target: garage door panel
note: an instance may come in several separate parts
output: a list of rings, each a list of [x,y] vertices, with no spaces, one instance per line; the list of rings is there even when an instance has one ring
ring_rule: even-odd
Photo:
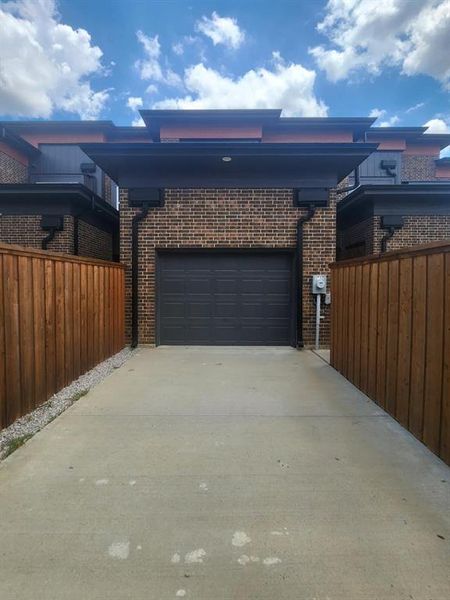
[[[161,307],[161,315],[165,318],[173,318],[175,317],[184,318],[185,310],[185,306],[183,301],[166,301]]]
[[[291,271],[292,257],[289,253],[192,252],[166,253],[158,255],[158,314],[159,344],[173,344],[288,345],[291,340],[291,285],[292,275]]]
[[[195,301],[187,303],[187,307],[188,311],[186,316],[194,318],[208,318],[212,316],[212,308],[211,303],[207,302],[196,302]]]
[[[238,302],[216,302],[214,307],[215,309],[213,314],[217,317],[226,317],[231,318],[235,316],[238,309]]]
[[[185,290],[185,283],[183,278],[170,278],[166,277],[161,280],[161,292],[165,294],[179,294],[183,295]]]
[[[238,291],[238,279],[224,279],[221,277],[215,280],[214,291],[217,294],[236,294]]]

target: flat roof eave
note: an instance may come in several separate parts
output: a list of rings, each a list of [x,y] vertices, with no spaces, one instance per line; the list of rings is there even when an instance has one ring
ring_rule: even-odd
[[[408,199],[420,197],[443,197],[448,196],[450,206],[450,182],[425,182],[423,183],[385,184],[374,184],[362,185],[347,194],[337,205],[337,211],[341,214],[365,202],[371,201],[389,196],[393,196],[397,198],[408,198]]]

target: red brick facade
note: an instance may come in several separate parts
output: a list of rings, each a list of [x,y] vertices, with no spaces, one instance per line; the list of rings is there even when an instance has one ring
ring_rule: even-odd
[[[78,253],[81,256],[87,256],[94,258],[105,260],[113,260],[113,247],[112,234],[96,227],[80,219],[78,227],[78,242],[79,246]]]
[[[402,157],[402,170],[401,175],[402,181],[434,181],[436,178],[436,166],[435,161],[437,157],[432,155],[412,155],[404,154]]]
[[[428,243],[450,239],[450,215],[429,215],[427,216],[405,216],[403,228],[395,231],[393,236],[387,241],[387,250],[397,250],[415,245]],[[387,232],[380,228],[380,217],[372,216],[338,233],[339,259],[347,259],[381,252],[381,240]]]
[[[13,244],[40,249],[44,238],[49,234],[41,228],[41,215],[0,215],[0,242]],[[112,235],[80,220],[78,241],[79,245],[79,255],[106,260],[111,260],[113,254]],[[70,254],[74,254],[74,220],[72,216],[65,215],[64,220],[64,230],[56,232],[53,240],[48,243],[48,250]]]
[[[296,249],[296,226],[299,217],[305,213],[304,209],[293,208],[293,194],[291,189],[166,189],[165,194],[165,207],[151,209],[147,218],[140,223],[139,244],[139,325],[140,343],[155,344],[156,264],[157,250],[176,248],[253,248]],[[314,307],[311,292],[311,274],[316,273],[329,273],[328,264],[334,260],[335,246],[335,200],[333,195],[329,208],[318,209],[313,219],[304,226],[304,283],[303,287],[304,303],[304,337],[306,345],[312,345],[314,338]],[[127,190],[121,190],[120,197],[121,231],[121,260],[126,266],[126,318],[128,339],[130,336],[131,310],[131,223],[133,215],[140,209],[129,208]],[[329,311],[325,307],[322,339],[325,346],[329,339]]]
[[[24,183],[28,181],[28,167],[11,156],[0,150],[0,183]]]

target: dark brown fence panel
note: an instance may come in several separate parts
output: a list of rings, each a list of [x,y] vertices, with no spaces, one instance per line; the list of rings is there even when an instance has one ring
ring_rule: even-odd
[[[39,406],[57,391],[106,358],[124,348],[124,272],[123,265],[0,244],[0,429]]]
[[[332,331],[331,364],[445,461],[450,464],[450,241],[419,246],[396,252],[335,263],[332,267]]]

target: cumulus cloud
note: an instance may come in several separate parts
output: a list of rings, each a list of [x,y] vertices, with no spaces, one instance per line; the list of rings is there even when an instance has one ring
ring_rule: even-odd
[[[434,78],[450,90],[450,62],[448,57],[450,34],[450,0],[422,0],[418,3],[407,0],[329,0],[326,6],[326,17],[317,25],[317,30],[328,38],[329,44],[315,47],[309,50],[319,67],[325,71],[329,80],[334,82],[347,78],[361,69],[373,75],[378,75],[384,67],[398,67],[404,75],[426,74]]]
[[[143,100],[141,97],[137,97],[129,96],[127,100],[127,107],[131,109],[132,110],[137,110],[137,109],[142,107],[143,105]]]
[[[0,4],[0,113],[4,115],[48,118],[57,109],[77,114],[84,119],[92,119],[98,117],[107,102],[110,90],[94,91],[89,80],[91,76],[105,73],[101,63],[102,53],[100,48],[92,44],[90,33],[83,29],[75,29],[61,22],[54,0],[17,0]]]
[[[371,110],[369,114],[369,117],[374,118],[379,118],[385,116],[387,110],[375,108]]]
[[[168,98],[155,104],[155,108],[203,109],[214,108],[268,108],[281,107],[285,116],[293,115],[304,116],[326,116],[328,108],[322,101],[317,99],[314,92],[315,72],[295,63],[285,63],[278,53],[274,53],[274,64],[272,69],[262,67],[250,70],[238,77],[227,76],[201,63],[188,67],[184,73],[183,82],[188,94],[181,97]]]
[[[145,57],[136,61],[135,66],[142,80],[147,80],[164,84],[175,87],[181,85],[181,79],[174,71],[161,65],[161,47],[158,35],[150,37],[139,30],[136,34],[138,40],[143,46]]]
[[[142,118],[138,112],[138,109],[143,107],[143,101],[142,97],[129,96],[127,100],[127,107],[134,113],[134,117],[132,121],[132,126],[144,126],[145,124]]]
[[[450,133],[450,124],[444,120],[439,118],[433,118],[425,123],[423,127],[428,127],[427,133],[439,134],[444,133]]]
[[[245,33],[239,26],[235,18],[225,17],[221,17],[214,11],[210,17],[203,16],[196,24],[196,30],[211,39],[214,45],[222,44],[229,48],[236,49],[242,45],[245,39]]]
[[[395,125],[400,122],[400,118],[396,115],[394,115],[376,124],[376,125],[380,127],[391,127]],[[370,111],[369,116],[377,119],[382,118],[387,116],[387,110],[375,108]]]

